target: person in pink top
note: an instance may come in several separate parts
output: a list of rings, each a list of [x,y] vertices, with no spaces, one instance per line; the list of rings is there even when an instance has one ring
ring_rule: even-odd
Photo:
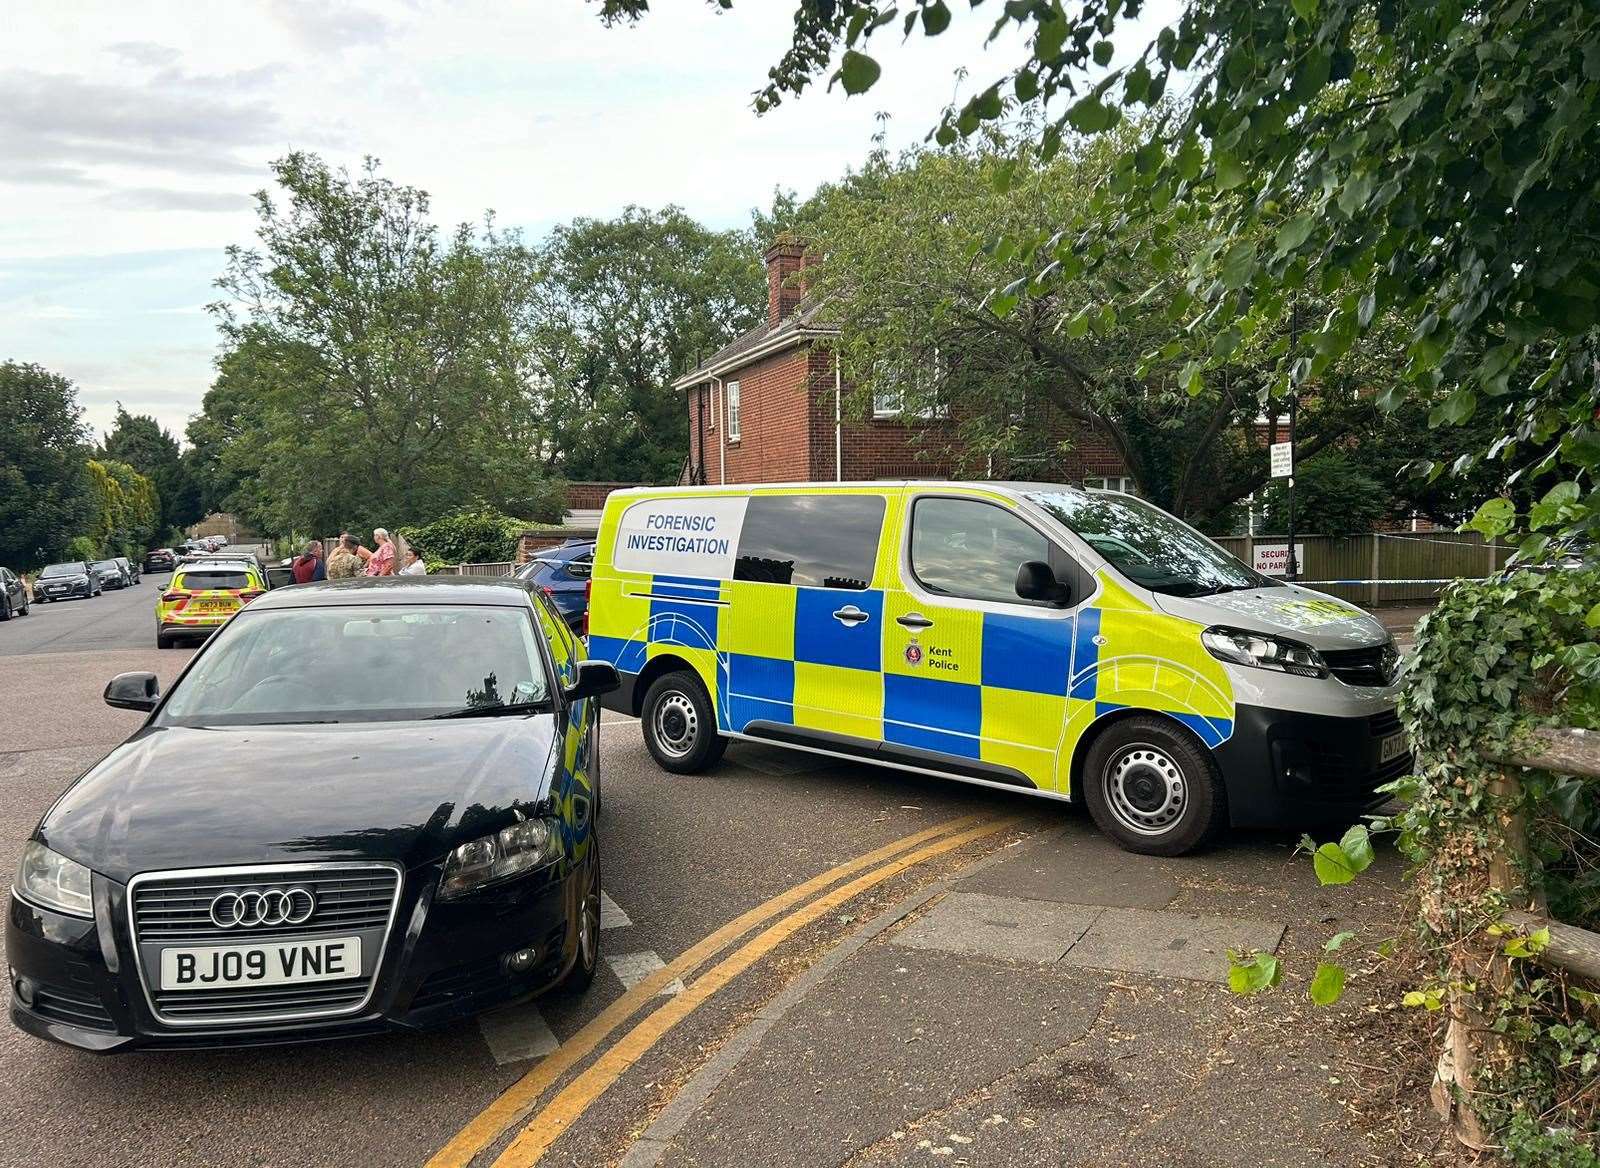
[[[393,575],[396,570],[396,548],[387,530],[382,528],[376,528],[373,533],[377,547],[366,564],[365,575],[372,577]]]

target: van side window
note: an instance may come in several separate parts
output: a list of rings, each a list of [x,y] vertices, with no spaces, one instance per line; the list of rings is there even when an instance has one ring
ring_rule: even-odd
[[[835,495],[751,496],[747,505],[734,570],[734,579],[815,587],[865,590],[871,583],[885,508],[881,495]]]
[[[913,505],[910,553],[912,571],[919,583],[930,592],[974,600],[1023,604],[1015,590],[1018,567],[1025,561],[1049,561],[1049,545],[1044,536],[1005,508],[976,500],[948,498],[920,498]]]

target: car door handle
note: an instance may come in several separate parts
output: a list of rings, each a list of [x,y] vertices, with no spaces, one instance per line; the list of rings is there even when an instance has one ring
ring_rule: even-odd
[[[923,630],[933,626],[933,622],[919,613],[913,612],[896,618],[896,623],[907,629],[918,630]]]
[[[848,605],[832,613],[833,617],[847,627],[853,627],[870,619],[870,614],[853,605]]]

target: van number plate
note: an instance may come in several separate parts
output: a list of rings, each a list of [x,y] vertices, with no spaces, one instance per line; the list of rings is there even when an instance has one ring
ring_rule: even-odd
[[[1380,764],[1387,763],[1408,753],[1408,746],[1406,738],[1402,732],[1388,736],[1381,740],[1380,749]]]

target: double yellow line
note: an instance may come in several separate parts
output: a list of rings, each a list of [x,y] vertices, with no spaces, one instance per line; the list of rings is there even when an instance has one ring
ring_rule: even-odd
[[[966,816],[929,828],[852,859],[783,892],[725,924],[620,997],[482,1111],[429,1160],[426,1168],[467,1168],[473,1159],[529,1113],[545,1091],[594,1050],[675,978],[686,978],[752,929],[794,908],[641,1020],[542,1108],[495,1161],[495,1168],[532,1165],[604,1091],[687,1016],[746,969],[804,927],[867,890],[927,860],[1018,825],[1019,818],[985,822],[978,816]]]

